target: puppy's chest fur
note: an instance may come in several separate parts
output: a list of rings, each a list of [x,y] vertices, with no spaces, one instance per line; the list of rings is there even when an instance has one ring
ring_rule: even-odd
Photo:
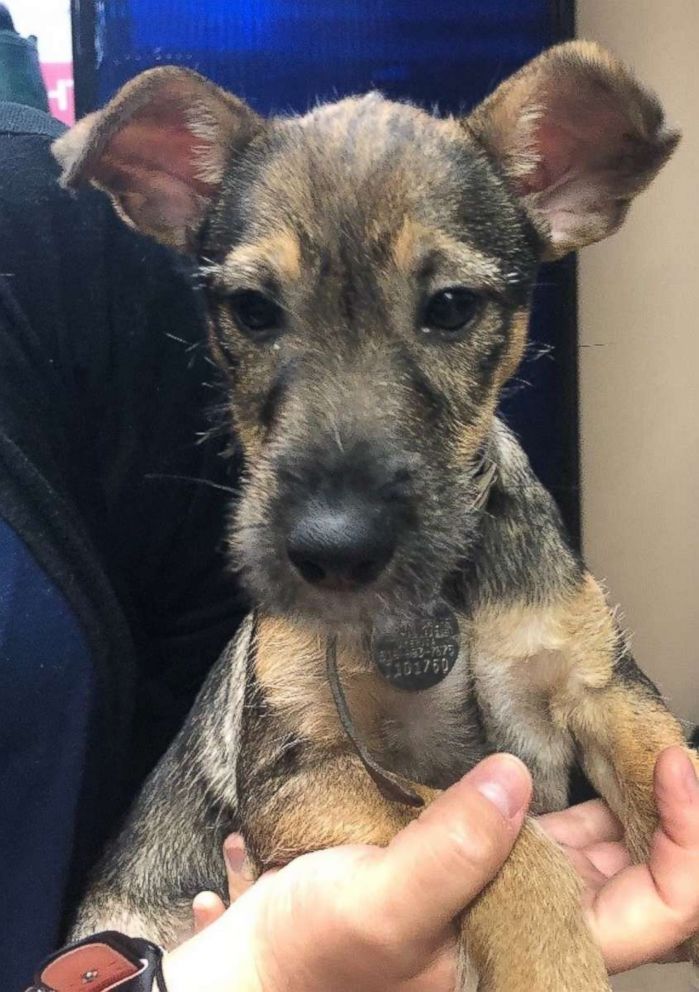
[[[384,765],[417,781],[437,787],[446,787],[484,756],[488,749],[478,704],[472,686],[468,650],[463,648],[451,673],[439,685],[420,691],[397,690],[387,686],[377,692],[377,710],[376,755]]]
[[[528,762],[534,775],[537,805],[543,809],[561,808],[567,800],[567,776],[572,760],[572,749],[551,722],[546,691],[563,663],[557,651],[547,646],[546,620],[541,618],[530,639],[514,638],[508,643],[497,633],[506,614],[499,613],[497,622],[486,618],[479,623],[460,616],[460,653],[452,670],[437,686],[417,691],[398,689],[383,678],[359,643],[338,642],[338,671],[355,728],[373,756],[383,766],[416,781],[436,787],[447,787],[491,750],[512,750]],[[255,667],[255,678],[283,731],[303,741],[331,749],[348,745],[331,693],[326,671],[324,639],[275,618],[261,621]]]

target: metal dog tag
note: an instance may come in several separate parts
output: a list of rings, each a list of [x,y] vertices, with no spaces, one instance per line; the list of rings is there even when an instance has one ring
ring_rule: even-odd
[[[381,675],[394,686],[405,690],[416,691],[430,688],[444,679],[452,669],[458,657],[460,648],[460,636],[457,618],[447,606],[441,605],[432,612],[415,615],[408,619],[386,618],[375,624],[371,637],[370,648],[371,656]]]

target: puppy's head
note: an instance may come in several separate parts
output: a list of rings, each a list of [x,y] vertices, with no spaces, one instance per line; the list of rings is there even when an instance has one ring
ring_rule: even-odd
[[[83,120],[54,145],[68,186],[87,179],[107,191],[126,222],[165,243],[197,256],[207,279],[214,353],[229,377],[231,416],[246,455],[246,477],[230,538],[237,561],[255,597],[269,611],[295,611],[325,621],[354,621],[375,607],[433,598],[471,541],[477,524],[474,475],[502,385],[516,367],[524,348],[530,292],[538,263],[599,239],[618,228],[633,197],[648,183],[672,152],[678,136],[665,130],[659,105],[616,60],[587,42],[553,48],[512,77],[466,119],[439,119],[409,105],[388,102],[375,94],[320,107],[303,117],[264,120],[241,102],[192,72],[175,68],[153,69],[128,84],[104,110]]]

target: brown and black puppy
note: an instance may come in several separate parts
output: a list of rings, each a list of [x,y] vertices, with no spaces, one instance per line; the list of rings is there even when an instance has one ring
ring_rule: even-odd
[[[583,41],[551,49],[506,82],[469,117],[443,119],[372,94],[317,108],[305,116],[263,120],[241,102],[190,71],[169,67],[146,72],[55,144],[68,187],[87,180],[106,190],[127,223],[198,258],[209,290],[212,351],[228,378],[231,421],[245,451],[246,473],[230,529],[231,553],[258,607],[211,675],[184,730],[149,781],[124,830],[98,872],[77,924],[78,934],[112,926],[171,945],[186,933],[194,893],[224,887],[221,841],[230,829],[242,829],[257,870],[318,847],[356,840],[383,844],[418,811],[382,796],[343,730],[326,672],[326,650],[332,644],[355,728],[375,762],[406,781],[425,802],[490,750],[511,750],[533,770],[539,811],[566,805],[568,773],[576,758],[623,822],[635,857],[644,858],[656,821],[651,791],[654,762],[664,746],[683,741],[682,730],[634,664],[601,590],[566,541],[554,504],[533,475],[517,441],[495,415],[499,392],[521,359],[536,266],[614,232],[634,196],[648,184],[677,145],[658,104],[613,57]],[[576,877],[556,846],[529,824],[497,879],[463,918],[463,964],[460,987],[500,992],[608,990],[606,971],[583,921]]]

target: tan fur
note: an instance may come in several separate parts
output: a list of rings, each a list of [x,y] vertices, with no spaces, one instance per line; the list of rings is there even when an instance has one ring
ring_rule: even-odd
[[[474,968],[479,976],[478,992],[530,992],[534,989],[544,992],[606,992],[609,986],[600,954],[584,922],[579,883],[562,851],[531,821],[524,828],[503,870],[463,917],[464,953],[461,990],[470,990]],[[285,863],[309,850],[346,843],[383,845],[420,813],[382,799],[356,757],[346,754],[326,756],[310,770],[283,783],[266,804],[256,809],[249,826],[255,839],[258,871]],[[550,927],[554,899],[560,930],[566,935],[564,941]],[[428,805],[439,793],[412,784]],[[516,940],[516,935],[527,933],[527,939]]]
[[[272,866],[286,864],[295,857],[311,850],[335,846],[346,843],[387,845],[394,835],[415,816],[414,812],[398,804],[386,802],[380,795],[356,756],[344,753],[334,756],[323,754],[323,760],[301,776],[288,779],[272,797],[269,803],[255,810],[251,819],[250,830],[254,837],[259,871]],[[414,786],[428,803],[436,793],[422,786]]]
[[[454,463],[459,466],[470,463],[479,451],[488,434],[497,401],[497,390],[492,388],[475,418],[467,424],[461,426],[458,435],[455,440],[455,454]]]
[[[499,368],[496,379],[498,392],[514,373],[519,365],[525,350],[528,334],[530,313],[528,309],[522,309],[513,316],[510,327],[510,338],[507,351]]]
[[[408,275],[414,275],[419,269],[421,261],[428,253],[437,253],[452,267],[458,271],[460,279],[475,290],[502,290],[505,286],[505,277],[500,260],[477,249],[474,245],[457,240],[442,233],[431,230],[417,222],[410,216],[406,216],[393,241],[392,248],[392,257],[397,267]]]
[[[637,683],[621,684],[614,670],[624,643],[598,582],[588,573],[580,587],[567,597],[533,612],[531,607],[481,611],[474,621],[475,649],[473,659],[474,675],[485,699],[494,695],[483,683],[500,680],[499,699],[504,703],[503,680],[512,688],[507,707],[524,734],[528,733],[536,752],[545,753],[538,736],[545,731],[551,746],[558,734],[566,741],[577,740],[589,778],[623,821],[635,857],[644,859],[657,819],[653,798],[653,772],[658,755],[664,748],[685,742],[681,727],[659,700]]]
[[[535,658],[537,662],[537,685],[551,693],[561,692],[576,701],[582,689],[599,688],[608,682],[612,673],[617,636],[611,614],[598,583],[589,573],[579,588],[573,590],[569,596],[535,608],[528,604],[516,604],[508,608],[492,607],[481,609],[473,620],[478,656],[501,665],[528,664]],[[527,683],[523,681],[522,687],[525,692]],[[527,681],[532,677],[529,671]]]
[[[503,384],[509,379],[519,365],[526,345],[529,321],[529,309],[524,309],[514,314],[510,328],[510,335],[507,350],[498,367],[487,395],[483,400],[477,416],[474,420],[462,427],[456,442],[456,460],[458,464],[468,463],[481,447],[490,429]]]
[[[258,649],[255,666],[256,676],[268,702],[278,714],[283,726],[320,746],[332,748],[347,742],[339,720],[326,675],[325,640],[309,629],[283,618],[262,617],[259,622]],[[337,648],[338,670],[353,721],[362,737],[369,743],[375,742],[380,721],[397,691],[377,675],[371,661],[357,644],[346,638],[340,640]]]
[[[464,915],[461,924],[464,939],[460,991],[475,992],[474,973],[479,974],[478,992],[531,992],[532,988],[544,992],[606,992],[609,987],[601,956],[585,924],[580,897],[580,884],[561,850],[531,821],[524,828],[503,870]],[[265,801],[255,805],[247,826],[255,840],[255,860],[259,871],[285,863],[307,851],[347,843],[386,845],[419,812],[382,799],[356,757],[345,752],[346,743],[338,741],[341,752],[334,755],[323,747],[309,769],[282,782]],[[412,786],[428,805],[439,793],[412,782]],[[554,904],[556,917],[565,940],[550,926]]]
[[[406,216],[394,240],[392,247],[392,256],[397,267],[406,273],[412,273],[415,265],[417,243],[420,236],[420,230],[411,217]]]
[[[226,257],[218,271],[217,280],[222,287],[230,291],[251,286],[263,281],[271,273],[281,282],[297,280],[301,275],[301,250],[298,238],[295,232],[289,229],[283,229],[255,243],[236,247]]]
[[[323,746],[332,746],[344,739],[325,674],[324,643],[317,635],[282,618],[262,617],[259,622],[255,670],[256,677],[269,703],[281,717],[282,725]],[[338,666],[346,683],[348,674],[343,652]],[[364,727],[364,722],[357,713],[356,718]]]
[[[497,877],[466,914],[464,926],[466,949],[479,975],[478,992],[540,992],[604,992],[610,988],[601,955],[584,921],[580,896],[581,886],[563,852],[531,820],[523,829],[510,857]],[[557,926],[552,930],[551,921],[555,911]],[[515,934],[526,935],[526,939],[513,939]],[[526,900],[517,894],[527,891]]]

